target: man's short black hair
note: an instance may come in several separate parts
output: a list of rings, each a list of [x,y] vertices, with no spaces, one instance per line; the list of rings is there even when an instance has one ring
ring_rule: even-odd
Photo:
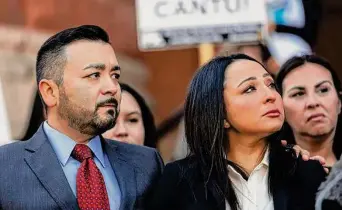
[[[108,34],[101,27],[93,25],[83,25],[78,27],[66,29],[54,35],[47,40],[41,47],[39,51],[37,56],[36,67],[36,71],[37,85],[43,79],[49,79],[55,81],[58,86],[62,84],[63,80],[63,70],[66,63],[66,57],[63,52],[65,47],[70,44],[76,41],[80,40],[101,41],[106,43],[110,43]]]

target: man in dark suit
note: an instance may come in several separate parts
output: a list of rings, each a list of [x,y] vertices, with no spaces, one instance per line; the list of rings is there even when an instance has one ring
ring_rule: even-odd
[[[0,147],[0,209],[30,210],[49,209],[144,209],[145,200],[158,178],[162,174],[163,164],[161,158],[154,149],[107,140],[102,137],[101,133],[114,126],[118,115],[121,96],[121,90],[119,85],[120,69],[113,49],[109,42],[107,33],[101,27],[86,25],[78,27],[67,29],[58,33],[47,40],[38,52],[36,68],[37,83],[42,100],[45,107],[47,120],[40,127],[33,137],[27,141],[10,144]]]

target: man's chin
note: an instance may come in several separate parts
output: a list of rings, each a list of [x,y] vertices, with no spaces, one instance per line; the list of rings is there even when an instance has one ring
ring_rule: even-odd
[[[310,136],[317,137],[325,136],[329,134],[329,131],[325,130],[317,130],[319,131],[315,131],[310,133],[309,132]]]
[[[115,126],[115,122],[116,122],[114,118],[112,117],[108,118],[108,117],[104,119],[102,119],[96,123],[99,128],[101,129],[105,129],[107,130],[113,128]]]
[[[95,114],[97,115],[96,118],[100,121],[104,122],[109,121],[116,121],[117,116],[117,112],[113,109],[109,109],[111,110],[106,110],[108,111],[100,113],[98,112]]]
[[[99,107],[98,109],[97,107],[96,113],[97,111],[97,115],[109,115],[114,116],[118,113],[116,108],[112,107]]]

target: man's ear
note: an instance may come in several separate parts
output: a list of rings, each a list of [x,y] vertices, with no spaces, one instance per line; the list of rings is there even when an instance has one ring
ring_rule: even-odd
[[[57,105],[59,98],[59,90],[57,85],[54,81],[45,79],[43,79],[39,82],[38,86],[41,96],[43,100],[47,107],[52,107]]]

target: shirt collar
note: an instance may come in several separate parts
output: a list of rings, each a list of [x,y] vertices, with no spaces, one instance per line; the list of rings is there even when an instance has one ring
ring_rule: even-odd
[[[269,148],[268,146],[265,152],[264,156],[261,162],[256,166],[254,170],[258,170],[261,166],[266,166],[268,169],[269,165]],[[228,169],[238,174],[238,173],[232,166],[228,165]]]
[[[262,160],[261,163],[262,164],[268,167],[269,167],[269,147],[267,147],[266,151]]]
[[[97,135],[89,141],[87,145],[92,151],[103,167],[104,168],[106,167],[104,159],[104,155],[102,147],[101,140],[99,136],[100,135]]]
[[[45,121],[43,127],[44,130],[56,154],[58,159],[64,167],[66,165],[73,150],[76,144],[76,142],[69,137],[53,128]],[[103,167],[105,168],[104,154],[103,153],[101,141],[99,136],[94,136],[87,144],[87,145],[92,151]]]

